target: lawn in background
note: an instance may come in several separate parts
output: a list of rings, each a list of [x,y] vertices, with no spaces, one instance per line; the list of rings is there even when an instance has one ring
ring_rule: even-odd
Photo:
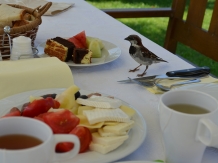
[[[134,30],[138,32],[159,45],[163,47],[165,35],[168,22],[168,18],[127,18],[123,18],[121,19],[117,19]],[[172,0],[115,0],[87,0],[87,2],[100,9],[107,8],[144,8],[165,7],[170,7],[172,2]],[[207,66],[211,68],[211,73],[216,76],[218,76],[218,63],[203,55],[181,44],[179,44],[177,49],[176,54],[181,56],[197,66]],[[211,17],[213,5],[215,0],[209,0],[203,25],[203,28],[207,30],[209,25],[209,21]]]

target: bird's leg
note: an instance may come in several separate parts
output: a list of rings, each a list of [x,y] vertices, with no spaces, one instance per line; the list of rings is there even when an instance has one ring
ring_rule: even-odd
[[[148,66],[146,66],[146,68],[142,74],[138,74],[137,76],[140,77],[144,76],[146,73],[147,68],[148,70]]]
[[[129,72],[134,72],[139,70],[139,67],[143,64],[140,64],[140,65],[135,68],[136,69],[129,70]]]

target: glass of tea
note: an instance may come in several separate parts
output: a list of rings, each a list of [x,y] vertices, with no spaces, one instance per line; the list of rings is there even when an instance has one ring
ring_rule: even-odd
[[[209,146],[218,148],[218,101],[213,97],[205,93],[199,91],[191,90],[174,90],[163,94],[160,99],[159,104],[159,110],[160,124],[163,136],[164,145],[165,149],[166,163],[200,163],[201,161],[206,147]]]
[[[54,134],[48,125],[40,121],[33,118],[21,117],[7,117],[0,119],[0,163],[42,163],[61,162],[65,160],[73,158],[74,156],[78,154],[80,146],[79,139],[75,136],[71,134]],[[61,142],[70,142],[74,144],[74,148],[70,151],[65,153],[55,153],[55,149],[56,145]]]

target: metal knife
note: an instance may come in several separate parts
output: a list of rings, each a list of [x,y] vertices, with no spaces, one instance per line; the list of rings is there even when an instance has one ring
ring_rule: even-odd
[[[159,75],[148,76],[139,78],[134,78],[133,80],[143,81],[147,81],[156,79],[161,78],[159,79],[164,78],[169,78],[169,80],[172,76],[172,78],[177,77],[200,77],[208,75],[210,72],[210,68],[205,66],[203,67],[199,67],[187,69],[180,70],[170,71],[165,74]],[[126,80],[121,80],[117,82],[132,82],[130,78]]]

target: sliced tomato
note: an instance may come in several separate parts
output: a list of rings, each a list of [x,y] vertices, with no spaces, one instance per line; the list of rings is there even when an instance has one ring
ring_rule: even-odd
[[[67,40],[72,41],[70,42],[74,43],[74,45],[78,48],[87,48],[86,37],[85,31],[83,31],[79,33],[72,37]]]
[[[55,149],[57,153],[61,153],[71,151],[69,150],[73,149],[74,145],[73,143],[67,142],[61,142],[63,143],[59,143],[56,145],[56,149]]]
[[[6,117],[17,116],[21,116],[21,111],[16,107],[14,107],[9,111],[10,112],[5,115],[2,117]]]
[[[77,127],[73,129],[70,133],[70,134],[74,134],[75,135],[79,138],[80,142],[80,149],[79,153],[82,153],[88,150],[89,148],[89,146],[92,140],[92,136],[90,130],[88,128],[81,126],[77,126]]]
[[[60,107],[60,103],[52,98],[50,97],[45,98],[47,99],[42,99],[34,100],[33,102],[29,103],[25,106],[23,107],[22,116],[30,117],[34,117],[39,115],[40,114],[45,113],[51,108],[58,108]]]
[[[70,134],[74,134],[75,135],[79,138],[80,142],[80,149],[79,153],[82,153],[88,150],[89,148],[90,142],[91,144],[92,138],[91,133],[89,129],[85,127],[81,126],[78,126],[74,128],[70,133]],[[65,142],[61,143],[58,143],[56,147],[56,152],[65,152],[70,151],[73,147],[73,143]]]
[[[80,120],[80,119],[71,112],[68,110],[62,110],[55,112],[49,112],[39,116],[42,117],[44,122],[50,126],[53,131],[53,133],[69,133],[71,131],[79,124]]]

